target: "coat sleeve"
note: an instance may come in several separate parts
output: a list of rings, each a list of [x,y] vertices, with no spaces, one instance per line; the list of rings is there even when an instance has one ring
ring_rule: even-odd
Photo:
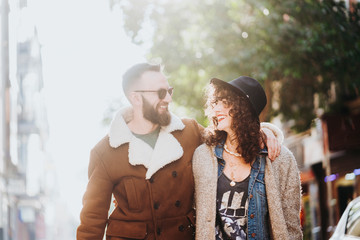
[[[282,144],[284,140],[284,136],[282,132],[278,127],[273,124],[266,122],[261,122],[261,125],[260,123],[261,128],[266,128],[272,131],[276,138],[279,143]]]
[[[285,158],[287,163],[282,164],[287,166],[287,174],[283,174],[281,181],[284,185],[281,194],[282,198],[284,215],[288,230],[290,239],[303,239],[300,220],[301,196],[301,184],[299,171],[297,165],[295,158],[291,152],[286,148]]]
[[[301,186],[299,174],[296,161],[293,155],[286,147],[282,146],[281,155],[273,161],[266,157],[265,177],[266,191],[272,236],[273,240],[283,240],[287,239],[292,240],[298,240],[302,239],[302,232],[300,222],[300,212],[301,190]]]
[[[109,177],[104,165],[97,152],[93,149],[90,155],[90,160],[88,172],[88,176],[89,180],[88,183],[87,188],[83,197],[83,207],[80,214],[80,224],[77,230],[77,240],[99,239],[103,239],[104,232],[108,217],[108,213],[111,201],[111,199],[113,184]]]

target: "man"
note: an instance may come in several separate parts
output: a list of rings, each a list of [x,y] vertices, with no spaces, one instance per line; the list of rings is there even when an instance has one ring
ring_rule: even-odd
[[[88,174],[89,180],[87,188],[83,198],[83,208],[80,215],[81,223],[77,230],[77,239],[102,239],[106,228],[106,239],[164,239],[179,240],[194,239],[195,212],[193,208],[194,192],[194,184],[191,161],[194,150],[201,144],[201,128],[194,119],[181,119],[169,112],[168,108],[173,90],[170,86],[159,65],[151,65],[143,62],[132,67],[123,75],[123,91],[131,104],[131,108],[122,109],[115,117],[111,124],[109,134],[100,141],[91,151]],[[109,217],[108,215],[112,194],[118,204]],[[268,142],[268,146],[273,145],[277,156],[278,147],[272,138],[272,143]]]

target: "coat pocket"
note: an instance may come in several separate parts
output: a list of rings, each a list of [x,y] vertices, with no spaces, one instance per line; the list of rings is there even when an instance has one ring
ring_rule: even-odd
[[[140,206],[139,199],[137,195],[135,184],[133,179],[131,178],[127,178],[122,181],[124,181],[124,185],[128,202],[128,206],[129,210],[134,211],[138,211],[140,210]]]
[[[191,214],[187,214],[189,215],[172,218],[164,219],[158,222],[158,225],[162,231],[160,236],[165,236],[164,239],[168,240],[191,240],[195,239],[195,227],[192,222],[193,220],[194,222],[194,216]]]
[[[145,239],[145,238],[147,234],[147,228],[146,223],[142,222],[133,222],[125,221],[110,219],[108,222],[106,233],[106,238],[107,240],[116,239]]]

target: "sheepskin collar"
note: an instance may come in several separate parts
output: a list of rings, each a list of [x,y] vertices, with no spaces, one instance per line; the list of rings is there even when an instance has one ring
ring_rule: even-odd
[[[170,163],[175,161],[183,156],[183,148],[177,140],[171,133],[177,130],[183,130],[185,126],[178,117],[171,113],[171,123],[167,126],[161,127],[159,135],[156,143],[154,149],[152,148],[146,143],[132,134],[126,123],[131,120],[133,111],[131,107],[127,107],[120,110],[115,116],[110,126],[109,135],[109,143],[111,147],[116,148],[126,143],[129,143],[129,153],[128,151],[129,163],[132,165],[142,165],[147,168],[146,179],[148,179],[160,169]]]

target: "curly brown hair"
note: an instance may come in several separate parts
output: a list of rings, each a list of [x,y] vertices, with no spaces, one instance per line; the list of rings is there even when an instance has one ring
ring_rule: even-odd
[[[219,101],[221,101],[230,108],[229,114],[232,118],[231,128],[235,134],[235,139],[239,145],[236,148],[237,152],[241,153],[247,163],[252,163],[255,158],[258,154],[260,149],[260,145],[259,141],[260,137],[263,137],[260,131],[260,124],[259,117],[252,111],[250,103],[246,97],[235,92],[223,85],[211,83],[209,86],[206,93],[207,97],[205,112],[211,124],[207,129],[207,133],[205,139],[205,143],[210,146],[215,146],[225,141],[227,137],[227,133],[216,129],[218,122],[216,116],[214,116],[213,107]]]

